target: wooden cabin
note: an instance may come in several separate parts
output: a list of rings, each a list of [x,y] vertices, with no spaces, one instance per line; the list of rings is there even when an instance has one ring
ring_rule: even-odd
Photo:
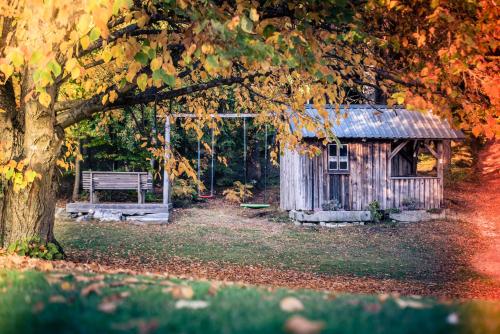
[[[448,123],[429,112],[425,113],[403,109],[391,109],[386,106],[351,105],[349,109],[341,108],[340,114],[347,114],[345,119],[340,116],[341,122],[337,123],[337,115],[333,107],[328,107],[333,131],[339,141],[324,146],[314,133],[303,129],[302,133],[304,140],[319,146],[322,154],[312,158],[291,150],[285,150],[280,159],[280,207],[285,210],[312,211],[368,211],[370,203],[377,201],[381,209],[397,209],[408,210],[441,208],[443,201],[443,166],[449,159],[451,141],[464,139],[464,135],[459,131],[452,129]],[[310,106],[306,106],[307,115],[319,118],[317,110]]]

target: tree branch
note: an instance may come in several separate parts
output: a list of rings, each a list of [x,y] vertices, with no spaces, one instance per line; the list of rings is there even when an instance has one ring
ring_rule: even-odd
[[[83,120],[90,118],[93,114],[110,110],[117,109],[139,104],[146,104],[151,102],[171,99],[221,86],[229,86],[235,84],[242,84],[247,80],[252,80],[256,77],[269,74],[254,73],[246,77],[234,77],[213,79],[207,82],[167,91],[161,91],[162,88],[151,88],[140,94],[129,94],[132,90],[126,92],[115,101],[104,105],[101,102],[103,93],[95,96],[87,100],[79,102],[80,104],[62,113],[57,116],[58,125],[64,128],[66,128]]]

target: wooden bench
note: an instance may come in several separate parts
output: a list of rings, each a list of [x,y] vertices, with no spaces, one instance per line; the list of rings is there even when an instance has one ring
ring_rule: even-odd
[[[138,193],[138,203],[141,204],[145,202],[145,194],[146,190],[153,190],[153,182],[151,174],[146,172],[113,172],[91,171],[84,171],[82,174],[82,186],[84,190],[88,190],[90,194],[90,202],[94,204],[94,192],[97,190],[136,190]]]

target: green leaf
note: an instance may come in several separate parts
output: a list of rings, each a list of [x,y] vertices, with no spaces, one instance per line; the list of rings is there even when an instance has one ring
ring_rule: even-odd
[[[30,61],[33,65],[37,65],[42,59],[43,58],[43,54],[39,51],[35,51],[31,56],[31,60]]]
[[[91,42],[93,42],[97,40],[100,37],[101,33],[99,29],[100,28],[94,27],[90,32],[89,37]]]
[[[248,33],[252,33],[253,29],[253,24],[251,20],[245,16],[242,16],[240,25],[241,25],[242,30]]]
[[[123,8],[129,8],[133,5],[133,1],[131,0],[115,0],[113,4],[113,9],[112,7],[113,15],[117,15],[120,9]]]
[[[143,73],[137,77],[137,84],[140,90],[143,91],[146,89],[147,85],[147,80],[148,78],[146,74],[144,73]]]
[[[61,73],[62,71],[61,67],[57,61],[53,59],[53,60],[50,61],[47,66],[54,75],[54,77],[58,77]]]
[[[140,52],[135,55],[134,59],[140,63],[144,66],[146,66],[148,63],[149,58],[148,55],[142,52]]]
[[[219,67],[219,65],[217,57],[213,55],[209,55],[206,59],[204,66],[207,71],[210,72],[215,69]]]
[[[151,48],[150,47],[147,51],[147,54],[150,59],[154,59],[156,57],[156,53],[155,49]]]
[[[155,71],[154,71],[152,76],[153,80],[160,80],[171,87],[174,87],[175,85],[175,76],[173,75],[166,74],[163,69],[159,69]]]

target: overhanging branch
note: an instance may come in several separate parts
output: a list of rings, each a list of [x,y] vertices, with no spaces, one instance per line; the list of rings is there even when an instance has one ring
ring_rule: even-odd
[[[239,77],[219,78],[207,82],[167,91],[161,91],[165,88],[151,88],[142,93],[137,94],[133,94],[132,90],[125,92],[114,102],[102,106],[102,94],[93,97],[87,100],[82,101],[78,104],[58,115],[57,119],[59,126],[66,128],[83,120],[90,118],[93,114],[110,110],[117,109],[139,104],[146,104],[151,102],[171,99],[181,96],[189,95],[193,93],[208,90],[212,88],[223,86],[228,86],[236,84],[243,84],[247,80],[252,81],[255,77],[269,74],[256,73],[245,77]],[[74,102],[67,102],[69,103],[74,104]]]

